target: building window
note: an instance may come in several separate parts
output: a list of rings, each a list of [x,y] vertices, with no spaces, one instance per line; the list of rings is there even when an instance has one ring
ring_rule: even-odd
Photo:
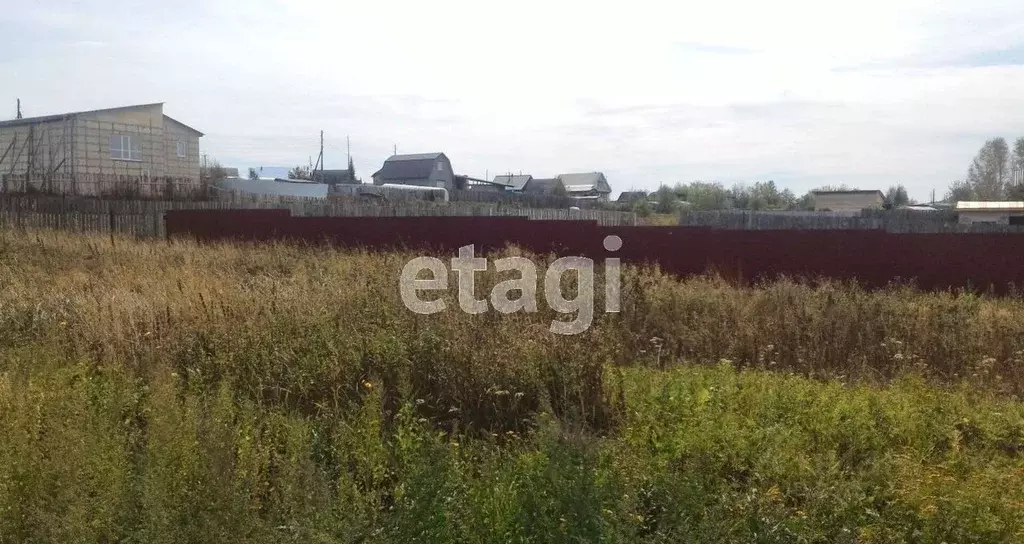
[[[138,161],[142,160],[141,146],[138,138],[126,135],[112,135],[109,140],[110,146],[110,157],[117,160]]]
[[[180,140],[176,142],[176,146],[177,156],[182,158],[186,157],[187,153],[187,142]]]
[[[444,171],[443,170],[443,163],[439,162],[437,163],[436,164],[436,168],[438,172]]]

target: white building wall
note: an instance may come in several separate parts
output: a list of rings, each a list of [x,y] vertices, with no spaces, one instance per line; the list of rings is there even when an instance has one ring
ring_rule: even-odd
[[[1007,211],[995,210],[991,211],[979,210],[962,211],[962,210],[958,212],[958,222],[962,224],[981,223],[986,223],[1009,224],[1009,219],[1011,215],[1019,216],[1024,214],[1024,212],[1016,213],[1012,213]]]
[[[831,194],[825,193],[813,195],[814,201],[814,206],[816,211],[823,211],[827,210],[848,212],[853,211],[859,211],[863,209],[882,209],[885,200],[878,194]]]

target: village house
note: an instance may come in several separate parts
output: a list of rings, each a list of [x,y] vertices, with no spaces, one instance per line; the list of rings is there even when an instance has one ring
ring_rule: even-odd
[[[587,173],[579,173],[561,174],[557,178],[564,188],[566,195],[572,198],[584,200],[600,200],[605,201],[609,200],[611,189],[603,173],[599,172],[591,172]]]
[[[603,173],[597,172],[585,173],[562,174],[554,178],[535,178],[529,175],[508,175],[496,176],[493,183],[504,185],[508,191],[518,192],[534,195],[563,196],[581,200],[609,200],[611,189]]]
[[[200,163],[199,140],[203,133],[164,114],[162,102],[0,121],[0,191],[19,191],[42,188],[45,183],[55,192],[82,194],[97,194],[109,180],[133,180],[140,185],[155,182],[174,181],[198,187],[200,183]]]
[[[522,192],[527,184],[533,179],[531,175],[513,175],[501,175],[494,177],[493,184],[503,186],[507,191],[518,192]]]
[[[623,191],[618,197],[616,201],[619,203],[627,204],[631,204],[649,199],[646,191]]]
[[[450,161],[443,152],[416,154],[394,155],[388,158],[380,169],[372,175],[373,183],[377,185],[388,184],[396,184],[444,188],[449,191],[455,190],[455,177]]]
[[[525,183],[522,193],[533,195],[560,196],[565,196],[565,190],[559,179],[555,178],[532,178]]]

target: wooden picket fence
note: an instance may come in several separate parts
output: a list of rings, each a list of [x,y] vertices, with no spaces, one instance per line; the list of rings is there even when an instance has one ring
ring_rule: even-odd
[[[230,195],[220,201],[111,200],[64,196],[26,196],[0,195],[0,227],[57,229],[75,232],[113,233],[142,238],[166,238],[164,215],[168,210],[187,209],[220,210],[227,209],[287,209],[295,216],[359,217],[462,216],[523,216],[537,220],[592,220],[606,226],[629,226],[638,224],[634,213],[595,210],[541,209],[500,206],[471,203],[438,203],[422,201],[409,201],[390,203],[367,202],[359,199],[318,199]]]

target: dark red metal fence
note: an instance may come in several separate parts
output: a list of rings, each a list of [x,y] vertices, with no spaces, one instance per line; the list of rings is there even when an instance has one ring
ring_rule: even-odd
[[[167,236],[186,236],[202,241],[231,240],[256,241],[290,240],[372,249],[414,249],[455,255],[459,247],[473,243],[478,254],[514,245],[536,253],[552,253],[602,259],[613,256],[632,263],[657,263],[663,270],[683,276],[714,270],[733,280],[749,281],[781,276],[856,280],[868,287],[880,287],[895,281],[912,281],[922,289],[967,288],[1005,292],[1013,285],[1024,285],[1024,234],[897,234],[867,230],[785,230],[769,231],[721,230],[689,227],[602,227],[591,221],[540,221],[517,217],[292,217],[288,210],[175,210],[166,213]],[[609,234],[623,238],[622,249],[613,253],[604,250],[602,243]]]

